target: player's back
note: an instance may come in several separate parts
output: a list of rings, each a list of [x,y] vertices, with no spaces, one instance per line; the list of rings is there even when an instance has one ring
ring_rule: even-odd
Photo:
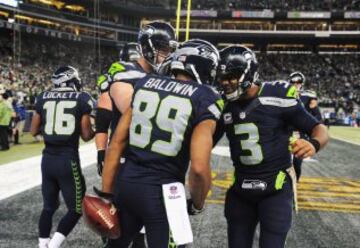
[[[82,115],[90,113],[93,107],[93,101],[91,97],[88,93],[84,92],[75,91],[71,88],[56,88],[49,91],[45,91],[38,96],[36,106],[36,111],[41,115],[41,131],[44,138],[45,146],[44,152],[56,154],[70,153],[77,154],[78,149]]]
[[[108,71],[109,74],[111,78],[111,82],[110,86],[108,90],[110,90],[111,84],[113,84],[117,82],[127,83],[135,87],[136,82],[147,75],[140,65],[136,62],[129,62],[119,61],[121,62],[116,62],[111,65]],[[115,99],[111,96],[111,92],[110,94],[113,108],[113,116],[111,124],[111,127],[112,133],[114,132],[119,120],[120,119],[122,115],[120,111],[117,108],[115,103]],[[121,101],[121,99],[117,100]]]
[[[221,114],[221,101],[219,95],[208,86],[202,85],[189,81],[180,81],[166,77],[154,76],[147,76],[139,81],[135,89],[132,105],[132,121],[129,133],[129,147],[122,176],[123,180],[155,184],[166,183],[176,181],[183,181],[189,164],[191,135],[194,128],[198,123],[206,119],[212,119],[217,120]]]

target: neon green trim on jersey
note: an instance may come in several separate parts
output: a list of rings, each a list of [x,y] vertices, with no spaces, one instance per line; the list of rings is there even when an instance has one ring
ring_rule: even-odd
[[[111,65],[108,71],[108,73],[112,76],[113,76],[117,73],[119,72],[123,72],[125,71],[125,67],[120,63],[119,62],[115,62],[112,64]]]
[[[83,195],[81,179],[81,174],[79,170],[79,167],[76,161],[71,161],[72,172],[73,174],[75,187],[76,201],[76,210],[75,208],[76,213],[81,214],[82,212],[82,201]]]
[[[291,86],[288,91],[286,97],[293,98],[298,98],[298,91],[296,87],[295,86]]]
[[[176,248],[177,246],[175,243],[175,242],[172,235],[171,231],[169,229],[169,237],[168,248]]]
[[[280,171],[277,176],[276,178],[275,187],[276,190],[280,190],[282,189],[285,182],[286,177],[286,173],[285,173],[282,171]]]
[[[219,108],[221,112],[222,112],[224,108],[224,104],[225,104],[223,99],[220,99],[216,101],[216,104]]]
[[[260,90],[259,90],[257,95],[260,96],[260,94],[261,94],[263,89],[263,85],[261,85]]]
[[[103,83],[107,80],[107,77],[106,76],[102,74],[102,75],[99,76],[97,80],[97,85],[99,88],[102,84]]]

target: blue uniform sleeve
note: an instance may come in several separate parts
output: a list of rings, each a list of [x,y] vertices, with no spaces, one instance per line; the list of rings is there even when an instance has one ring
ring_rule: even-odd
[[[213,146],[217,146],[216,145],[223,136],[225,132],[225,126],[224,119],[224,115],[222,114],[219,120],[218,120],[216,124],[216,128],[215,132],[213,136]]]
[[[315,126],[319,124],[319,122],[307,111],[306,110],[299,100],[297,100],[297,104],[293,106],[284,109],[283,115],[288,124],[293,126],[298,130],[307,134],[310,135],[312,130]]]
[[[93,110],[95,105],[95,101],[94,100],[88,93],[82,92],[80,98],[80,107],[81,115],[90,114],[91,114]]]
[[[121,82],[128,83],[134,86],[135,86],[138,80],[146,76],[145,72],[140,70],[134,65],[129,63],[115,62],[110,67],[108,71],[108,73],[110,76],[111,80],[111,84],[115,83],[116,82]]]
[[[322,122],[322,117],[319,107],[314,107],[316,108],[311,109],[311,113],[318,121]]]
[[[212,89],[208,87],[203,87],[202,89],[201,87],[201,92],[195,96],[195,114],[194,118],[193,123],[194,126],[204,120],[211,119],[217,121],[220,119],[222,111],[224,106],[224,102],[219,94],[217,93]]]
[[[36,99],[35,104],[35,111],[39,114],[43,113],[42,112],[42,104],[43,106],[42,95],[44,94],[40,94]]]

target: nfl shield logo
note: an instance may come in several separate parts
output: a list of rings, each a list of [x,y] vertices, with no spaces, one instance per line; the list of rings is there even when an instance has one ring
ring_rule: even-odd
[[[171,186],[170,189],[171,194],[177,194],[177,187],[175,186]]]
[[[245,112],[241,112],[239,116],[241,120],[242,119],[245,119],[246,117],[246,113]]]

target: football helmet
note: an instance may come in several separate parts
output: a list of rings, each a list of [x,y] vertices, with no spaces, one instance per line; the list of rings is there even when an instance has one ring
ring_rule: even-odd
[[[227,100],[232,101],[238,99],[253,83],[257,81],[258,77],[258,63],[255,55],[252,50],[244,46],[240,45],[233,45],[220,50],[220,60],[217,75],[217,79],[223,89],[225,96]]]
[[[289,75],[288,81],[292,84],[297,84],[298,86],[298,90],[300,90],[304,84],[306,80],[305,76],[301,73],[301,72],[297,71],[292,73]]]
[[[141,48],[139,44],[134,42],[130,42],[130,43],[125,44],[123,48],[121,49],[120,54],[120,61],[130,62],[134,62],[138,60],[142,55],[141,52]]]
[[[216,72],[219,61],[219,53],[216,47],[210,43],[204,40],[198,39],[191,39],[181,44],[175,52],[171,55],[172,59],[170,65],[170,72],[175,75],[180,71],[184,72],[191,77],[200,84],[207,84],[212,85],[214,82],[216,76]]]
[[[67,65],[69,66],[65,66],[61,67],[55,71],[51,78],[51,80],[55,88],[61,88],[68,87],[72,88],[77,91],[81,91],[81,79],[80,79],[78,71],[74,67]]]
[[[172,52],[176,49],[177,45],[177,40],[174,28],[169,24],[165,22],[158,21],[154,21],[145,25],[140,31],[138,37],[138,42],[141,48],[141,52],[143,56],[148,62],[149,64],[153,66],[156,71],[162,61],[158,61],[158,55],[159,55],[165,58]]]

